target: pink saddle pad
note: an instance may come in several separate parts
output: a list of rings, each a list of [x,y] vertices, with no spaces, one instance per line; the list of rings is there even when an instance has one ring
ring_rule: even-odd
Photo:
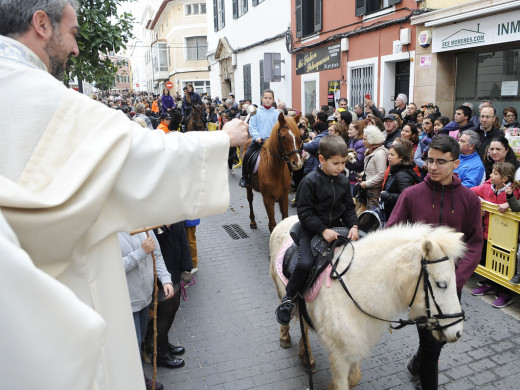
[[[304,297],[306,302],[313,302],[316,298],[320,290],[323,283],[324,278],[327,276],[326,287],[330,287],[332,282],[330,274],[332,268],[330,264],[319,276],[314,284],[306,293]],[[283,268],[283,262],[284,256],[287,250],[294,242],[290,236],[283,244],[280,250],[277,255],[276,264],[276,268],[278,275],[286,286],[289,280],[284,276],[282,268]]]

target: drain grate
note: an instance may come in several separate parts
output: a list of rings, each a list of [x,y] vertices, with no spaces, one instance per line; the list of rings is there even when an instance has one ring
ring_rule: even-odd
[[[235,240],[249,238],[248,234],[237,224],[232,224],[230,225],[222,225],[225,231],[229,234],[231,238]]]

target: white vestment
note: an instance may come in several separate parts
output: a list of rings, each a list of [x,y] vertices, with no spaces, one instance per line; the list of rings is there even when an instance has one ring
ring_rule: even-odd
[[[60,300],[51,294],[37,293],[29,299],[22,293],[34,283],[29,281],[14,288],[1,284],[3,298],[12,295],[26,316],[25,339],[3,334],[0,356],[0,388],[13,388],[7,384],[15,383],[20,388],[59,388],[143,389],[144,383],[117,232],[201,217],[225,211],[229,201],[227,170],[229,137],[222,132],[193,132],[185,134],[166,134],[145,129],[133,123],[124,115],[65,87],[46,72],[45,66],[33,52],[16,41],[0,36],[0,196],[0,208],[17,237],[21,247],[30,257],[37,268],[55,279],[54,291],[68,287],[79,300],[74,301],[70,295]],[[60,371],[34,369],[38,361],[32,348],[40,348],[38,353],[48,357]],[[3,325],[10,333],[18,320],[7,313],[2,299]],[[56,324],[55,332],[47,331],[48,327],[40,325],[43,307],[49,324]],[[43,273],[32,272],[35,279],[48,284]],[[17,268],[12,268],[13,282],[21,277]],[[32,344],[32,339],[47,338],[46,343]],[[82,321],[82,327],[69,326],[75,321]],[[2,372],[5,367],[12,367],[12,371]],[[59,309],[68,305],[74,309]]]

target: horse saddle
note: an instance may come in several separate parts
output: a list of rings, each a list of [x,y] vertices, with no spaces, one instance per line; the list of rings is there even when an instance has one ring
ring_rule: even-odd
[[[345,227],[335,227],[331,229],[337,232],[340,238],[332,242],[328,242],[320,235],[316,235],[311,241],[311,250],[314,257],[314,262],[310,273],[300,293],[302,297],[316,281],[319,276],[327,267],[330,264],[336,247],[343,244],[348,241],[348,235],[349,229]],[[299,241],[300,243],[301,226],[301,222],[297,222],[290,228],[290,235],[294,242],[287,250],[284,256],[282,270],[285,277],[289,279],[291,275],[294,271],[298,263],[300,256]]]

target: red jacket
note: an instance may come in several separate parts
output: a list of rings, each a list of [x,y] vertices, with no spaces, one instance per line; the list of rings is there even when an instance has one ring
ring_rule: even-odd
[[[464,234],[464,239],[467,246],[467,250],[459,262],[456,271],[457,289],[459,293],[476,268],[480,261],[483,244],[483,236],[481,216],[481,204],[479,199],[473,191],[461,185],[461,181],[457,175],[453,175],[453,183],[445,186],[433,181],[428,174],[422,183],[409,187],[402,192],[388,220],[387,227],[403,222],[424,222],[435,226],[442,225],[449,226]]]
[[[476,194],[485,201],[497,204],[509,203],[507,201],[505,190],[504,192],[505,187],[498,191],[496,194],[489,179],[486,182],[478,186],[470,188]],[[488,238],[489,224],[489,213],[485,212],[483,221],[484,229],[484,238],[487,239]],[[514,196],[518,199],[520,197],[520,193],[517,189],[513,191]]]

